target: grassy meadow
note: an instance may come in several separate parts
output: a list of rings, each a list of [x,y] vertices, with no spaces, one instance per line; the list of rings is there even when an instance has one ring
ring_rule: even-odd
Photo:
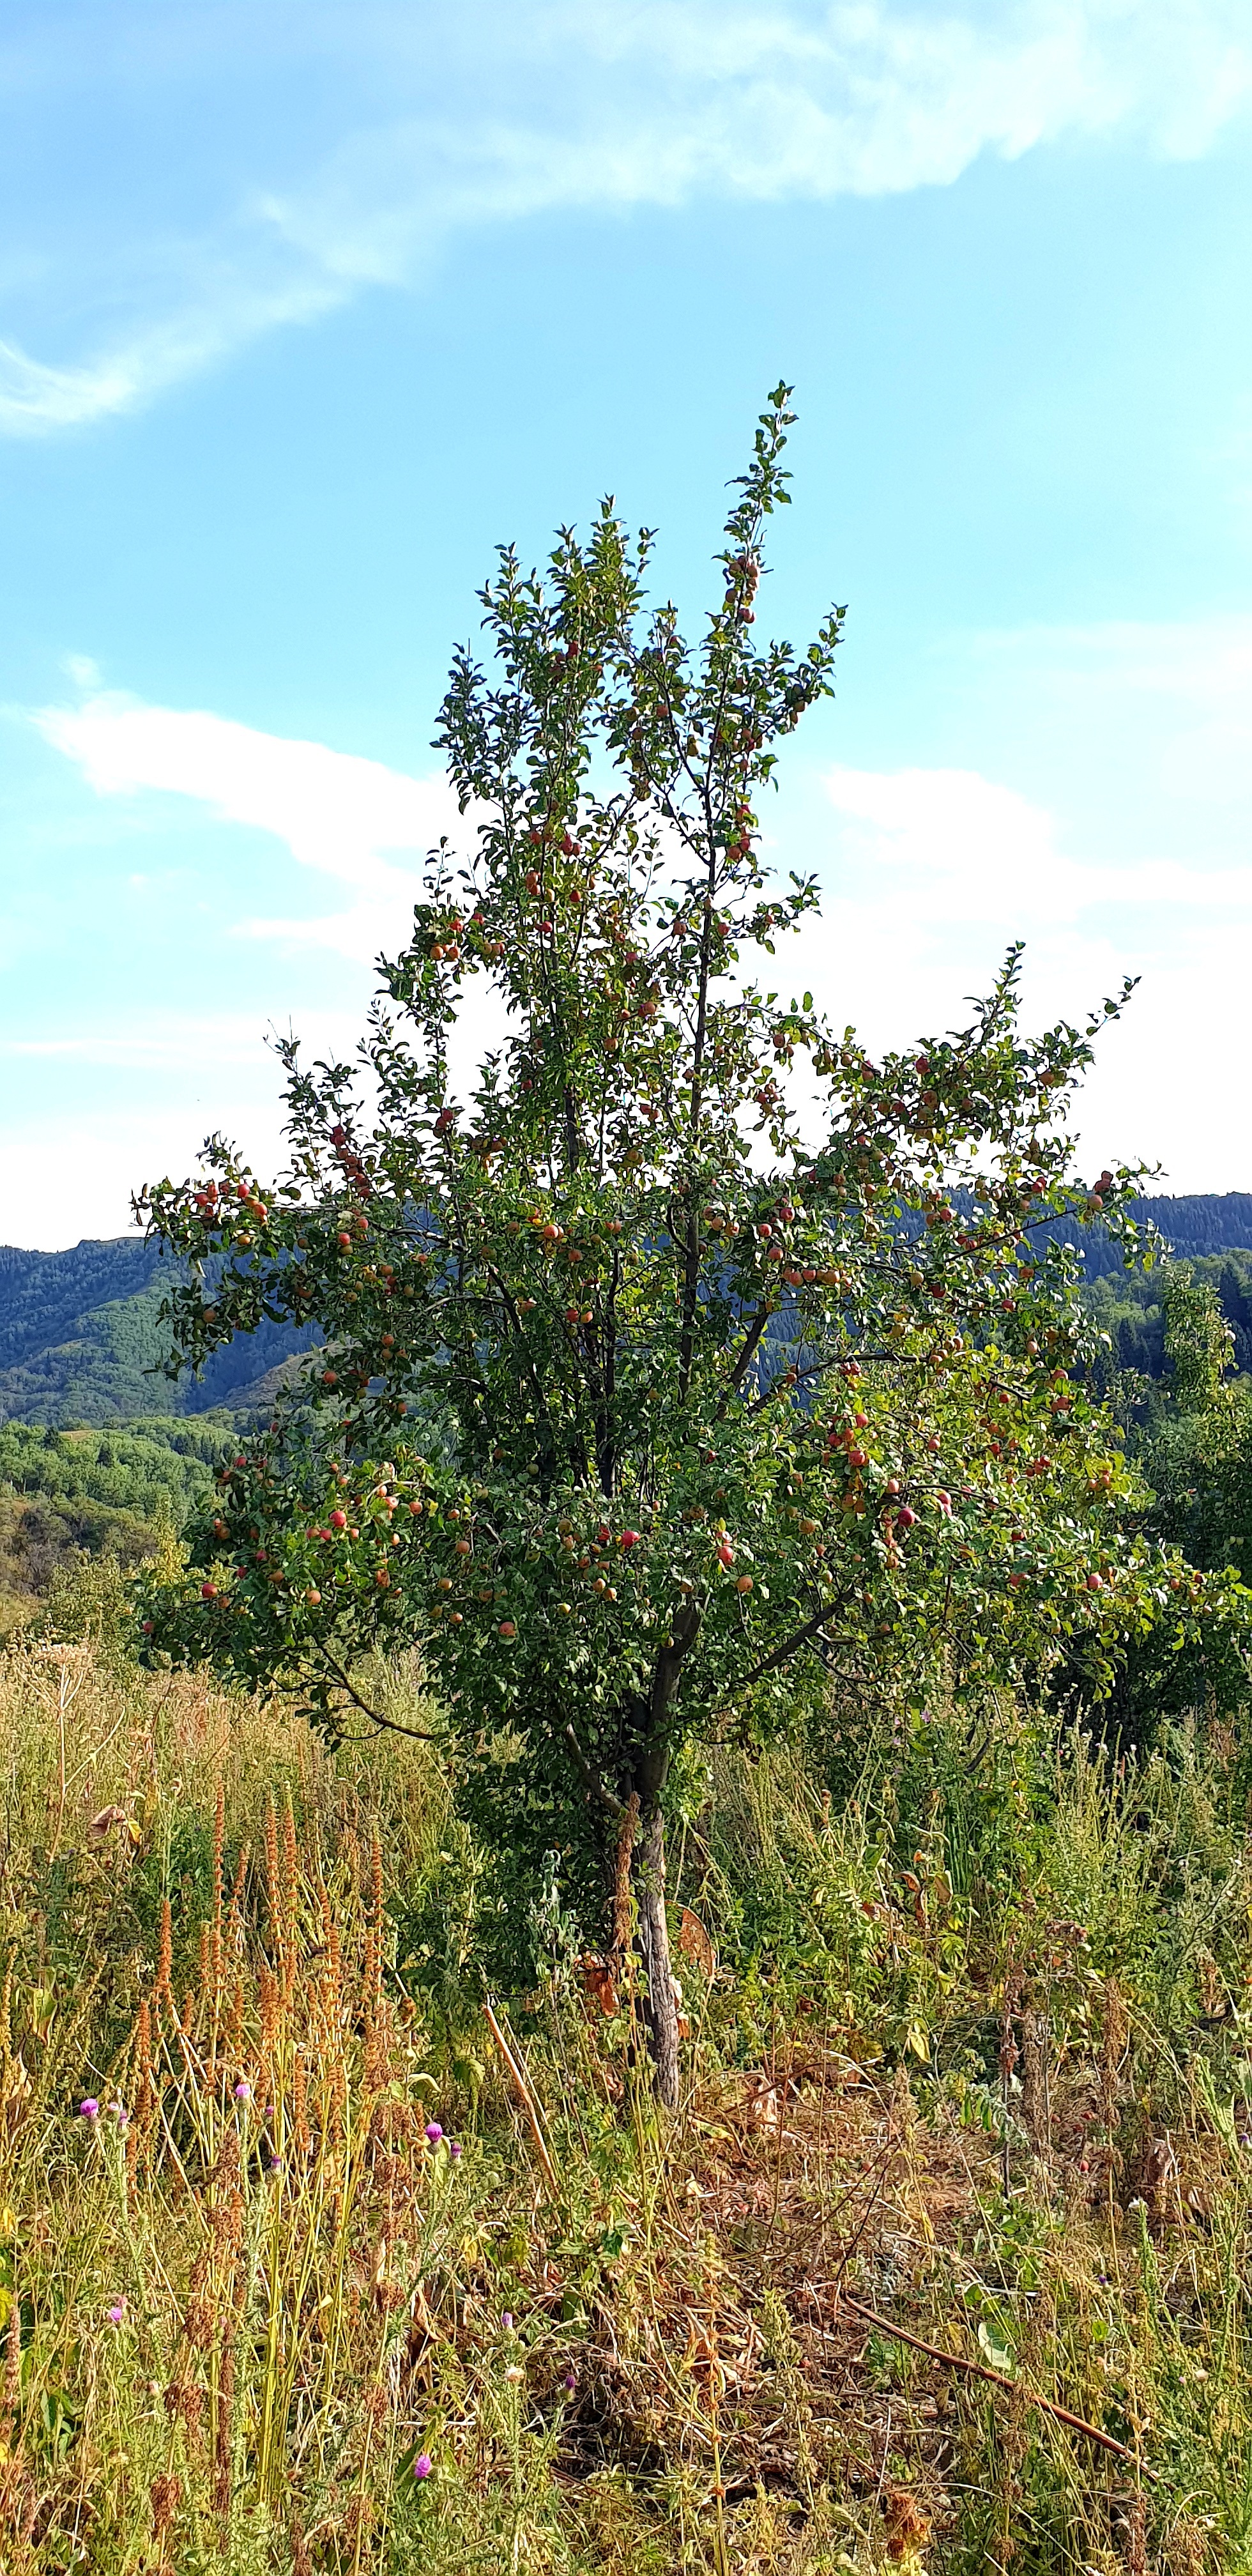
[[[428,1748],[390,1736],[324,1752],[300,1722],[182,1675],[138,1676],[100,1622],[76,1643],[19,1634],[0,1661],[0,1960],[0,2559],[7,2573],[183,2571],[638,2571],[1201,2571],[1252,2567],[1252,2064],[1247,2053],[1252,1917],[1246,1774],[1229,1733],[1190,1722],[1137,1763],[1003,1701],[969,1712],[939,1706],[909,1735],[882,1712],[848,1713],[837,1776],[821,1782],[800,1743],[756,1758],[725,1748],[692,1789],[671,1898],[686,2021],[683,2111],[661,2123],[651,2098],[629,1957],[578,1958],[553,1883],[540,1990],[489,1997],[479,1961],[488,1880]],[[375,1678],[396,1716],[421,1710],[420,1675],[404,1665]]]

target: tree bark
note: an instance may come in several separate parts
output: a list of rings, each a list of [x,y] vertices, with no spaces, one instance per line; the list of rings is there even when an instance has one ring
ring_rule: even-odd
[[[676,2112],[679,2102],[679,2015],[672,1974],[666,1914],[664,1822],[659,1802],[644,1808],[640,1838],[636,1847],[639,1938],[648,1988],[647,2012],[656,2094],[665,2109]]]

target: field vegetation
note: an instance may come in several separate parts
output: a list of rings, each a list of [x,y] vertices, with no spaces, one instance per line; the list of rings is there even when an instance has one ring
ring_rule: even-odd
[[[847,1709],[825,1742],[714,1752],[691,1785],[670,1888],[685,2024],[679,2113],[657,2108],[631,1944],[590,1959],[570,1939],[556,1866],[535,1931],[545,1971],[528,1993],[487,1992],[493,1878],[430,1748],[394,1736],[323,1751],[302,1721],[186,1676],[141,1676],[100,1616],[94,1644],[17,1643],[0,1666],[0,1743],[6,1794],[0,2107],[3,2508],[7,2569],[558,2570],[1167,2570],[1182,2576],[1252,2564],[1248,2279],[1252,2201],[1248,1773],[1227,1727],[1188,1720],[1136,1757],[1001,1696],[894,1720],[888,1704]],[[420,1676],[405,1662],[370,1677],[393,1717],[422,1715]]]

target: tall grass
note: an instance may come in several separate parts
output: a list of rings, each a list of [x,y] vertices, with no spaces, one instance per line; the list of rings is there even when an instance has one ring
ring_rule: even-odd
[[[755,1759],[725,1751],[684,1789],[674,1930],[689,2031],[683,2115],[662,2128],[651,2101],[632,1974],[554,1950],[543,1990],[484,2004],[476,1909],[486,1880],[429,1748],[387,1737],[327,1753],[278,1706],[219,1696],[186,1675],[147,1682],[93,1642],[12,1646],[0,1664],[0,2564],[7,2570],[191,2571],[626,2570],[1164,2570],[1176,2576],[1252,2567],[1250,1927],[1245,1791],[1230,1739],[1193,1727],[1138,1767],[1005,1703],[968,1715],[942,1703],[913,1734],[866,1728],[838,1778],[791,1745]],[[374,1681],[411,1709],[420,1679],[402,1667]]]

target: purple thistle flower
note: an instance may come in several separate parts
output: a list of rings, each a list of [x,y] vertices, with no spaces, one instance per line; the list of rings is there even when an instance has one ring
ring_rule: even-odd
[[[433,2465],[431,2457],[423,2451],[413,2463],[413,2475],[416,2480],[423,2480],[431,2474]]]
[[[115,2327],[120,2327],[125,2321],[127,2305],[124,2295],[107,2311],[108,2321]]]
[[[576,2387],[576,2379],[572,2372],[565,2375],[564,2385],[567,2391],[572,2393]]]
[[[89,2123],[93,2123],[99,2118],[100,2106],[98,2099],[94,2097],[87,2097],[80,2102],[79,2109],[79,2115]]]
[[[501,2320],[503,2329],[510,2334],[514,2328],[514,2317],[512,2312],[504,2311]]]
[[[462,2147],[459,2141],[453,2139],[448,2142],[449,2156],[454,2159],[458,2159],[462,2153]]]
[[[442,2126],[436,2121],[431,2121],[426,2125],[425,2134],[428,2143],[433,2146],[437,2145],[443,2137]]]
[[[246,2080],[241,2079],[233,2089],[233,2098],[239,2102],[246,2102],[251,2100],[252,2094],[252,2088]]]

